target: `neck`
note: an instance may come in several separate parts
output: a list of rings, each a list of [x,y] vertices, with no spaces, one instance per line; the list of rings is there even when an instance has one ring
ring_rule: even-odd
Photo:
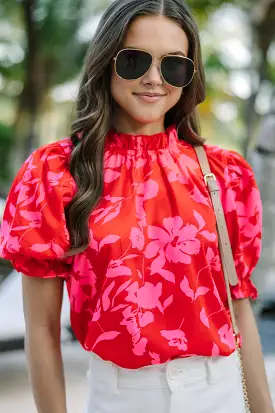
[[[128,115],[128,116],[123,115],[117,111],[114,113],[113,118],[112,125],[115,130],[119,133],[134,135],[153,135],[161,132],[165,132],[164,122],[164,118],[158,119],[157,121],[148,123],[142,122],[134,119]]]

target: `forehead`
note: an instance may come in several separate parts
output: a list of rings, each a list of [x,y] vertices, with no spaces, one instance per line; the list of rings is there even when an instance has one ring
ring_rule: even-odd
[[[124,47],[131,47],[143,49],[160,56],[167,53],[172,53],[176,51],[180,51],[186,55],[188,54],[188,39],[184,31],[175,21],[163,16],[143,16],[135,19],[129,27],[124,42]]]

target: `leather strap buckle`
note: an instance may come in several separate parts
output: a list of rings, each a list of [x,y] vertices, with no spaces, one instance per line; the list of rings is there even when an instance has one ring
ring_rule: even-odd
[[[216,176],[212,173],[207,173],[209,174],[205,174],[204,177],[205,184],[208,185],[208,179],[214,179],[216,182]]]

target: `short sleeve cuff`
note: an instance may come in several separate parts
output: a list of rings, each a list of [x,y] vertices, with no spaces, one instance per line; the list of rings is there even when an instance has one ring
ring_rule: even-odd
[[[253,300],[257,299],[258,295],[258,292],[256,288],[252,282],[250,276],[246,278],[241,280],[240,279],[238,285],[231,287],[231,289],[232,299],[236,300],[238,299],[242,299],[249,298]]]
[[[70,270],[70,265],[65,262],[63,262],[56,260],[43,260],[39,261],[35,259],[30,257],[20,256],[16,256],[11,259],[12,264],[16,270],[16,271],[24,274],[28,276],[43,278],[55,278],[57,277],[65,279],[65,280],[69,278]]]

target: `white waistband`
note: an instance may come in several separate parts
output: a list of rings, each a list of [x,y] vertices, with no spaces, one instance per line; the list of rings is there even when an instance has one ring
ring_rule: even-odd
[[[137,369],[128,369],[122,368],[108,361],[104,361],[94,353],[91,353],[90,372],[95,375],[97,380],[104,382],[118,376],[121,384],[124,383],[126,386],[141,383],[144,385],[156,388],[160,388],[165,387],[167,380],[180,382],[184,384],[192,382],[201,378],[209,379],[215,377],[230,375],[230,370],[236,370],[237,360],[236,352],[227,357],[222,356],[212,357],[199,357],[197,356],[185,358],[178,358],[162,364],[157,364],[144,367]]]

